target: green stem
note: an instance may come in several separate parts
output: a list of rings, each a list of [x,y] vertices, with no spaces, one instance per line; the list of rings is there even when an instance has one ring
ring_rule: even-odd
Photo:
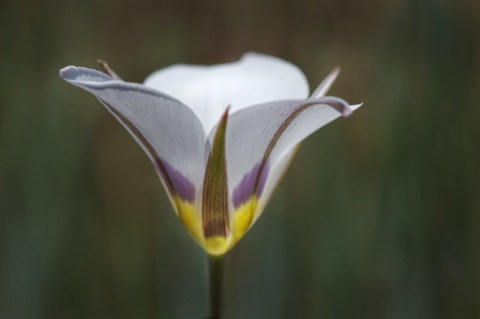
[[[216,256],[208,255],[209,262],[210,290],[210,295],[211,317],[208,319],[221,319],[222,297],[223,278],[223,274],[224,256]]]

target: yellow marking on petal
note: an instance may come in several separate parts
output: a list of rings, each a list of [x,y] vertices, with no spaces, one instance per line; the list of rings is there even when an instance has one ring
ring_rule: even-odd
[[[213,255],[222,255],[224,254],[232,247],[231,242],[231,236],[224,237],[222,236],[213,236],[205,239],[204,248],[207,252],[208,254]]]
[[[231,226],[232,231],[233,235],[233,241],[232,246],[245,234],[252,224],[255,214],[257,210],[258,199],[254,194],[250,199],[243,204],[233,212],[233,220]]]
[[[175,196],[174,201],[176,204],[180,220],[185,227],[201,246],[205,249],[208,254],[215,255],[221,255],[227,252],[233,245],[231,245],[232,241],[231,235],[226,237],[220,236],[212,236],[208,238],[204,238],[202,226],[201,216],[195,205],[189,202],[183,200]]]
[[[204,237],[201,219],[201,216],[196,206],[192,203],[183,200],[175,196],[173,200],[177,207],[178,215],[182,223],[189,232],[206,251],[209,255],[222,255],[229,251],[243,236],[251,226],[257,210],[258,203],[258,199],[256,196],[252,196],[248,201],[243,204],[232,213],[230,224],[231,232],[226,236],[218,236]]]
[[[177,197],[173,199],[177,205],[178,215],[182,223],[185,227],[196,240],[201,244],[203,243],[203,237],[201,224],[200,215],[194,204],[183,200]]]
[[[177,197],[173,197],[173,202],[176,203],[179,218],[182,223],[189,232],[208,254],[216,256],[225,254],[228,251],[243,237],[252,224],[258,207],[258,197],[253,195],[250,199],[234,211],[233,215],[230,221],[230,233],[225,236],[216,236],[204,237],[201,216],[197,208],[194,204],[181,199]]]

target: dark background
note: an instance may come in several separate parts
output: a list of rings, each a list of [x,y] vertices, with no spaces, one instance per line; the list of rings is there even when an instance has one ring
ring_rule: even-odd
[[[178,1],[3,0],[0,5],[0,319],[111,318],[203,319],[208,314],[206,256],[178,222],[147,157],[126,132],[92,96],[58,79],[59,68],[72,64],[96,68],[96,58],[105,59],[126,80],[140,82],[154,70],[176,63],[213,64],[237,60],[245,51],[256,51],[281,57],[301,67],[313,88],[338,64],[343,70],[330,93],[354,103],[366,103],[352,117],[335,121],[306,140],[263,216],[227,257],[226,318],[256,319],[301,318],[480,318],[480,111],[478,99],[480,84],[480,2],[472,0],[438,1],[429,0],[223,1],[182,0]]]

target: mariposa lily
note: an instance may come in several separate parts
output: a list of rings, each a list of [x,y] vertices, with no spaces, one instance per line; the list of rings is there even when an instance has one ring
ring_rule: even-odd
[[[296,66],[275,57],[248,52],[238,62],[209,66],[176,65],[159,70],[148,77],[143,84],[124,82],[104,64],[105,73],[83,67],[67,66],[59,72],[63,79],[93,94],[127,130],[144,150],[152,161],[175,210],[182,223],[201,246],[211,255],[222,255],[234,246],[260,216],[269,198],[293,156],[297,145],[310,134],[340,116],[349,116],[359,105],[350,105],[338,97],[323,97],[340,71],[335,69],[308,98],[308,83],[304,75]]]

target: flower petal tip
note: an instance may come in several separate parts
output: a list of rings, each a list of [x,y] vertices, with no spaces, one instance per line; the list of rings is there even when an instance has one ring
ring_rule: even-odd
[[[342,111],[342,116],[344,117],[348,117],[353,114],[353,110],[354,111],[359,108],[359,107],[363,105],[363,101],[362,103],[353,105],[349,105],[345,107]]]
[[[73,66],[66,66],[59,71],[59,74],[62,79],[67,80],[74,79],[78,74],[78,72],[77,67]]]
[[[350,116],[353,112],[354,111],[359,108],[359,107],[363,105],[363,101],[362,103],[353,105],[348,105],[347,108],[346,106],[342,112],[342,116],[345,117],[345,118]]]
[[[102,72],[95,70],[82,67],[68,66],[63,68],[59,71],[60,77],[65,80],[74,84],[82,83],[103,82],[111,81],[115,79],[108,75]]]
[[[334,68],[329,75],[330,76],[332,76],[337,77],[338,75],[341,71],[341,66],[339,65],[335,66]]]
[[[220,118],[220,123],[226,121],[228,118],[231,106],[229,105],[228,105],[225,110],[223,114],[222,115],[221,120]]]
[[[353,111],[357,109],[363,105],[364,103],[365,102],[361,102],[361,103],[353,105],[350,105],[350,107],[352,110]]]

